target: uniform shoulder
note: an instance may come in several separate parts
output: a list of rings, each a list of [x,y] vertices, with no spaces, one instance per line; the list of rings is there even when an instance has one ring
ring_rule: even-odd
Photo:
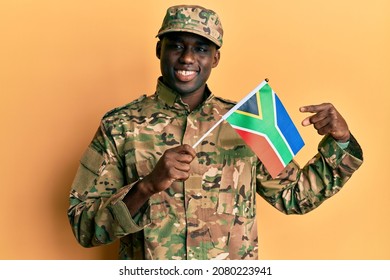
[[[147,95],[143,95],[138,98],[122,106],[117,107],[111,110],[104,114],[103,119],[105,119],[113,116],[119,114],[124,111],[136,109],[142,106],[142,103],[146,101],[148,99]]]
[[[216,97],[214,98],[225,106],[229,108],[233,107],[235,104],[236,106],[236,103],[238,102],[234,101],[224,98],[218,96],[214,96]]]

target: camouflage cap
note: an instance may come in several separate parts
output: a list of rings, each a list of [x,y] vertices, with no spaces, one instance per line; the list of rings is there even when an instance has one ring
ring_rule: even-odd
[[[218,47],[222,47],[223,31],[219,16],[213,11],[197,5],[178,5],[168,8],[161,27],[156,37],[159,37],[164,34],[171,32],[190,32],[204,37],[215,43]]]

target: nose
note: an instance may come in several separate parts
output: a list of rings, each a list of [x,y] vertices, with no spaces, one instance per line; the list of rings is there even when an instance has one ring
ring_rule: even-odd
[[[190,49],[192,48],[186,48],[183,52],[180,58],[180,62],[186,64],[190,64],[194,63],[194,54],[192,50]]]

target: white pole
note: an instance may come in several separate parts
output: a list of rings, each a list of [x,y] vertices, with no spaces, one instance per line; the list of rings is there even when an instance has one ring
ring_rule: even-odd
[[[198,145],[203,141],[205,137],[207,137],[210,132],[214,130],[223,120],[225,120],[235,111],[252,96],[262,88],[269,80],[267,78],[263,81],[251,92],[239,102],[226,113],[222,116],[222,118],[201,137],[193,146],[194,150],[197,145]]]
[[[204,139],[206,137],[225,119],[223,118],[221,118],[218,122],[214,124],[214,126],[209,129],[193,146],[191,147],[195,149],[197,145],[199,145]]]

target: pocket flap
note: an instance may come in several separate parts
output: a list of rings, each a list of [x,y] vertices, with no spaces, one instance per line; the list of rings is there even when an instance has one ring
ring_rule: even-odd
[[[80,163],[89,170],[97,175],[99,174],[99,171],[104,161],[104,157],[99,153],[90,147],[88,147],[81,158]]]

